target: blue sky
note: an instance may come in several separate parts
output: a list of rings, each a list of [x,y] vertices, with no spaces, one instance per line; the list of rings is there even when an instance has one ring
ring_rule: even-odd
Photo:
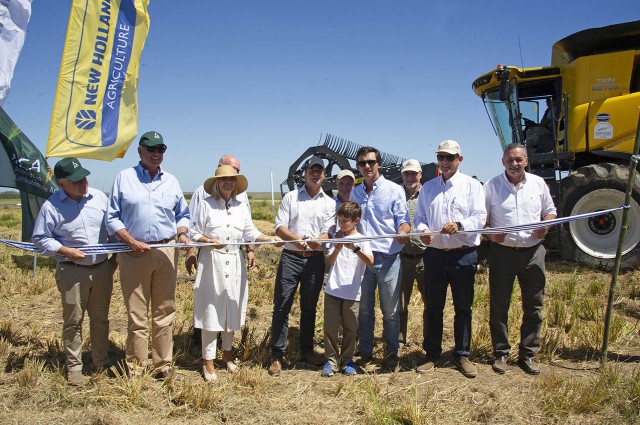
[[[251,191],[270,191],[270,171],[276,187],[286,178],[289,166],[309,147],[317,144],[321,134],[328,133],[399,156],[433,162],[438,142],[453,138],[461,143],[464,159],[460,169],[485,181],[501,172],[499,144],[480,99],[470,90],[473,79],[501,64],[530,67],[549,65],[553,42],[583,29],[640,19],[640,2],[631,0],[564,2],[543,0],[535,2],[455,1],[241,1],[195,0],[185,1],[151,0],[149,7],[151,25],[142,56],[139,83],[139,133],[154,129],[162,133],[168,146],[163,167],[177,176],[184,191],[192,191],[214,172],[218,157],[229,152],[239,157]],[[70,8],[71,0],[34,0],[25,43],[15,71],[5,110],[41,151],[45,152],[58,74]],[[137,137],[124,158],[108,162],[81,160],[91,171],[90,185],[108,192],[117,171],[137,163]]]

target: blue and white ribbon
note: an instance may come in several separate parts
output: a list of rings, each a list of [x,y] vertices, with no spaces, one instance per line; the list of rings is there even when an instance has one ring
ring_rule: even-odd
[[[616,208],[550,220],[530,223],[519,225],[461,231],[457,234],[494,234],[511,233],[526,230],[533,230],[587,218],[600,216],[624,209],[630,208],[624,205]],[[365,235],[355,238],[310,239],[285,241],[289,243],[314,241],[324,243],[348,243],[385,238],[394,238],[400,236],[423,236],[440,234],[438,230],[428,232],[419,232],[403,234],[387,234],[371,236]],[[133,251],[130,247],[123,243],[109,243],[96,245],[86,245],[74,247],[88,255],[99,254],[108,254]],[[194,247],[203,247],[217,245],[245,245],[249,244],[258,245],[274,244],[282,242],[238,242],[222,244],[218,243],[210,243],[192,242],[188,244],[177,243],[148,245],[152,248],[176,248],[180,249]],[[35,247],[33,243],[23,242],[4,239],[0,239],[0,243],[8,246],[35,253],[42,253],[39,249]]]

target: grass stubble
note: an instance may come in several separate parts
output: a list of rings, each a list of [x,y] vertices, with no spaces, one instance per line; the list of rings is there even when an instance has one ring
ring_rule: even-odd
[[[515,286],[509,318],[512,352],[509,372],[502,377],[491,372],[491,342],[488,324],[489,308],[488,272],[481,270],[476,279],[473,321],[472,360],[478,364],[479,376],[471,381],[462,376],[451,363],[453,309],[450,295],[446,306],[442,365],[432,373],[420,376],[411,370],[421,362],[422,302],[416,290],[410,304],[409,342],[402,351],[400,366],[393,371],[377,366],[355,377],[321,378],[319,371],[299,362],[296,340],[300,307],[295,302],[290,319],[289,349],[286,360],[288,368],[279,379],[268,376],[266,369],[273,285],[280,249],[267,246],[257,249],[259,264],[250,274],[250,292],[246,326],[235,336],[236,357],[242,366],[237,375],[218,371],[219,380],[207,385],[200,376],[201,362],[190,355],[193,276],[186,275],[182,257],[176,298],[177,308],[174,330],[175,367],[171,378],[162,383],[154,380],[150,370],[135,378],[122,373],[122,364],[108,371],[92,372],[87,337],[83,355],[88,384],[80,388],[67,386],[64,376],[64,358],[60,336],[61,324],[59,298],[54,279],[55,262],[39,257],[36,277],[31,274],[32,257],[23,252],[0,245],[0,361],[4,366],[0,372],[0,423],[76,423],[80,424],[181,423],[313,424],[320,423],[394,424],[451,423],[640,423],[640,342],[638,336],[640,316],[640,271],[620,275],[612,325],[608,367],[600,368],[598,362],[610,274],[565,263],[549,263],[540,358],[543,373],[538,377],[527,376],[515,364],[521,314],[519,287]],[[119,287],[119,276],[117,271],[111,306],[110,357],[122,361],[126,339],[126,312]],[[19,239],[19,211],[3,210],[0,219],[0,238]],[[375,357],[382,358],[381,318],[377,316]],[[315,341],[322,346],[322,297],[320,299]],[[269,221],[255,221],[264,233],[274,233]]]

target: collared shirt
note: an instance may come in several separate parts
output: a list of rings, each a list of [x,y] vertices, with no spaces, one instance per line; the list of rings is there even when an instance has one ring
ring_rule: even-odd
[[[554,204],[547,185],[541,177],[526,172],[524,178],[517,188],[507,178],[504,172],[490,180],[484,187],[485,191],[486,207],[488,214],[488,221],[491,227],[499,227],[526,224],[540,221],[544,217],[549,214],[556,214],[556,208]],[[529,247],[539,244],[542,240],[534,236],[531,230],[507,233],[505,240],[501,244],[510,247]]]
[[[330,267],[325,286],[325,293],[340,298],[350,300],[359,301],[361,293],[361,284],[366,268],[366,264],[349,248],[343,247],[338,254],[335,263]],[[372,255],[369,241],[362,241],[360,242],[352,242],[355,246],[360,248],[364,254]],[[345,238],[357,238],[363,236],[356,232],[356,233]],[[335,245],[331,245],[328,251],[328,256],[335,249]]]
[[[176,234],[176,229],[183,226],[188,228],[190,223],[189,209],[178,181],[174,176],[165,171],[161,170],[152,179],[148,171],[139,164],[134,167],[123,170],[117,176],[114,182],[105,221],[109,234],[113,235],[120,230],[126,229],[133,238],[142,242],[158,241],[173,238]]]
[[[411,227],[410,232],[415,234],[416,230],[414,220],[418,197],[422,187],[420,184],[415,193],[411,196],[408,195],[405,188],[405,198],[407,203],[407,207],[409,215],[411,222]],[[421,241],[419,237],[411,237],[409,242],[402,247],[402,252],[407,254],[414,255],[420,254],[424,252],[427,246]]]
[[[445,224],[451,222],[460,222],[466,231],[483,229],[486,222],[486,213],[483,187],[480,182],[458,171],[451,178],[446,181],[440,176],[426,182],[423,186],[419,196],[414,221],[417,231],[421,232],[428,228],[432,231],[440,231]],[[480,234],[475,235],[445,234],[433,235],[433,240],[428,247],[440,249],[453,249],[468,246],[478,246],[481,238]]]
[[[313,238],[327,232],[334,222],[334,218],[336,207],[335,201],[328,195],[321,190],[316,196],[311,197],[306,190],[306,186],[302,185],[299,189],[288,192],[283,198],[275,219],[275,226],[276,232],[279,227],[283,226],[293,233],[303,237]],[[300,250],[292,243],[286,243],[283,248],[291,250]]]
[[[210,196],[205,190],[203,184],[194,191],[190,200],[189,205],[189,211],[191,219],[190,224],[192,227],[197,215],[198,207],[201,201],[206,198]],[[245,205],[249,213],[249,217],[251,217],[251,212],[250,203],[246,191],[237,195],[235,199],[244,205]]]
[[[56,255],[60,247],[75,247],[107,243],[107,233],[104,224],[104,219],[107,208],[107,198],[104,193],[90,187],[87,194],[77,201],[67,196],[63,189],[56,191],[41,207],[34,226],[32,240],[36,247],[43,251],[43,255],[48,256]],[[99,263],[106,259],[107,254],[96,254],[94,255],[86,255],[84,259],[77,261],[77,264],[88,265]],[[57,261],[69,261],[61,257],[57,257]]]
[[[410,223],[404,189],[399,185],[386,179],[381,175],[373,184],[372,190],[368,195],[364,182],[353,189],[350,199],[360,205],[362,211],[361,220],[358,226],[358,231],[365,236],[371,236],[387,234],[396,234],[399,227],[404,223]],[[394,238],[380,238],[369,241],[372,251],[390,254],[394,254],[400,251],[404,245],[398,243]]]

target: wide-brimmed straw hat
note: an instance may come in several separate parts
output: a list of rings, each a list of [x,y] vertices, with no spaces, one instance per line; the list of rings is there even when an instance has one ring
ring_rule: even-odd
[[[204,188],[207,193],[212,194],[212,190],[213,186],[218,178],[227,177],[236,177],[236,188],[238,195],[246,190],[248,186],[248,182],[245,176],[241,174],[238,174],[236,170],[232,167],[228,165],[221,165],[216,169],[215,176],[207,179],[204,183]]]

